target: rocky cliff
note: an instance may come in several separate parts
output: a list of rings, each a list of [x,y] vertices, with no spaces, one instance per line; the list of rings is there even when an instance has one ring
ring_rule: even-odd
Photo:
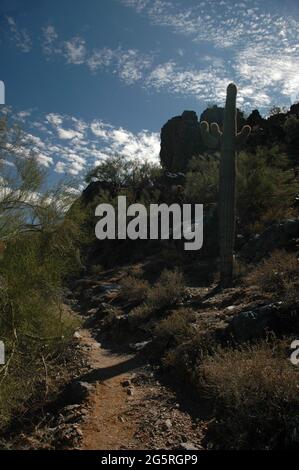
[[[177,116],[171,119],[162,127],[161,134],[161,146],[160,157],[162,166],[169,171],[176,172],[184,172],[186,169],[189,161],[194,155],[198,155],[203,149],[203,144],[201,139],[199,123],[197,115],[194,111],[184,111],[181,116]]]

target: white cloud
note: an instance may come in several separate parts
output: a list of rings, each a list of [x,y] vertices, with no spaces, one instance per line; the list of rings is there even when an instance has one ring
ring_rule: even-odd
[[[39,163],[39,164],[48,168],[53,165],[53,158],[42,153],[38,152],[35,155],[35,157]]]
[[[40,126],[36,126],[36,121],[33,121],[32,128],[38,131],[39,136],[32,130],[24,135],[24,144],[20,149],[20,156],[25,157],[33,153],[40,164],[48,168],[52,168],[57,173],[81,177],[89,168],[93,167],[110,155],[118,153],[135,160],[158,162],[160,147],[160,138],[159,133],[151,132],[145,130],[135,133],[122,127],[118,127],[100,120],[94,120],[90,122],[72,116],[68,116],[56,113],[50,113],[45,115],[43,119],[39,119]]]
[[[106,48],[101,48],[103,49],[94,50],[91,54],[87,59],[86,63],[88,67],[89,67],[91,71],[95,71],[99,68],[103,67],[107,67],[111,64],[114,57],[114,52],[112,49]]]
[[[123,128],[116,128],[102,121],[94,120],[91,124],[91,130],[95,136],[102,140],[103,146],[101,149],[101,153],[99,156],[103,158],[108,155],[116,153],[121,154],[128,158],[139,159],[142,161],[148,161],[157,162],[159,157],[160,147],[160,137],[158,133],[155,133],[144,130],[135,134]]]
[[[60,139],[74,139],[75,137],[79,138],[79,139],[83,137],[83,134],[73,129],[64,129],[60,127],[57,127],[57,132]]]
[[[48,56],[51,55],[56,55],[64,57],[67,63],[75,65],[86,65],[93,73],[99,70],[106,70],[118,76],[120,80],[128,85],[132,84],[143,79],[144,74],[150,67],[152,63],[152,58],[151,54],[146,54],[141,52],[136,49],[125,49],[121,47],[114,49],[106,47],[91,50],[86,43],[85,39],[79,36],[73,38],[62,42],[57,42],[58,36],[54,26],[48,25],[42,29],[44,40],[42,45],[44,53]]]
[[[203,68],[179,66],[173,60],[154,66],[145,81],[145,86],[176,93],[194,95],[200,99],[211,101],[220,99],[223,94],[219,88],[222,80],[222,89],[226,87],[228,78],[236,82],[240,87],[239,103],[243,103],[245,107],[267,107],[275,99],[281,104],[287,104],[295,100],[299,91],[298,67],[299,59],[298,20],[290,16],[283,4],[280,5],[280,15],[273,7],[272,2],[261,3],[254,0],[246,0],[234,3],[229,0],[211,0],[190,5],[183,2],[172,2],[161,0],[144,1],[140,0],[118,0],[124,5],[133,8],[139,13],[147,17],[152,24],[171,29],[174,33],[189,36],[192,41],[204,45],[210,44],[212,53],[201,58]],[[245,97],[245,90],[255,90]]]
[[[59,114],[53,113],[51,113],[46,115],[46,120],[51,124],[54,126],[58,126],[62,124],[63,120],[63,116],[62,118]]]
[[[173,61],[171,61],[157,66],[149,75],[145,84],[147,86],[153,87],[157,90],[167,89],[169,92],[182,94],[187,96],[194,95],[198,99],[204,101],[211,101],[211,99],[222,100],[225,96],[225,87],[231,80],[222,68],[217,69],[212,67],[208,67],[204,69],[195,69],[191,68],[187,69],[180,67]]]
[[[12,16],[7,16],[5,17],[9,28],[10,34],[10,39],[13,41],[17,48],[21,50],[22,52],[27,53],[31,50],[32,46],[32,42],[30,37],[27,31],[23,28],[19,28],[15,20]]]
[[[271,100],[277,89],[292,102],[299,90],[299,76],[297,72],[299,65],[299,56],[292,56],[289,54],[278,55],[259,46],[254,49],[249,47],[245,49],[237,55],[237,59],[234,67],[241,83],[248,85],[255,94],[254,98],[258,105],[263,106],[271,104]]]
[[[122,51],[117,55],[116,62],[116,69],[119,76],[121,80],[127,84],[131,84],[143,79],[145,71],[151,66],[152,60],[148,55],[142,54],[138,51],[134,49],[131,49],[127,51]]]
[[[74,37],[64,43],[64,54],[67,60],[67,62],[76,65],[84,63],[86,54],[86,48],[85,41],[83,38],[79,37]]]
[[[48,55],[56,53],[59,53],[61,50],[59,46],[57,45],[58,35],[54,26],[50,24],[42,28],[43,38],[42,46],[44,53]]]

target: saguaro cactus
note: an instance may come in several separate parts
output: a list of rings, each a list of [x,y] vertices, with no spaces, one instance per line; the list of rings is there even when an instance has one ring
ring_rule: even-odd
[[[217,123],[213,123],[210,125],[205,121],[201,122],[201,133],[206,146],[214,149],[221,148],[220,176],[219,183],[219,237],[220,259],[220,281],[223,286],[231,284],[233,277],[233,255],[235,236],[236,212],[236,152],[249,135],[251,130],[250,126],[244,126],[239,134],[237,133],[236,112],[236,106],[237,86],[232,83],[227,86],[227,92],[224,119],[223,133],[221,132]]]

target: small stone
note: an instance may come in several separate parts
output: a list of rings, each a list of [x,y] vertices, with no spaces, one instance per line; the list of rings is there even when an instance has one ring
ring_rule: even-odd
[[[77,410],[82,406],[78,404],[74,404],[72,405],[68,405],[63,408],[63,411],[66,412],[70,412],[76,410]]]
[[[93,315],[97,314],[98,310],[97,308],[91,308],[93,309],[89,309],[86,313],[88,315]]]
[[[229,306],[226,308],[226,310],[231,311],[233,311],[236,307],[233,305]]]
[[[131,381],[128,379],[127,379],[123,381],[122,380],[121,385],[124,387],[129,387],[131,385]]]
[[[170,419],[166,419],[164,423],[163,424],[163,429],[166,430],[166,431],[171,429],[172,427],[172,423]]]
[[[134,344],[132,343],[129,345],[131,349],[137,352],[138,352],[144,349],[151,341],[145,341],[137,343]]]
[[[180,444],[179,449],[190,451],[194,450],[198,450],[200,449],[193,444],[194,443],[189,442],[185,442]]]
[[[82,437],[83,435],[83,433],[81,429],[77,427],[75,428],[75,432],[76,432],[78,436]]]

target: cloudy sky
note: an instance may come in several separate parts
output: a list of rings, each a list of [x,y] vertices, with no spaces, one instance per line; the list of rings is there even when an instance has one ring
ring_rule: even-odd
[[[13,112],[26,130],[41,164],[48,169],[52,179],[65,175],[79,177],[108,154],[117,152],[136,158],[154,160],[159,156],[159,129],[170,118],[188,109],[194,110],[199,114],[211,103],[223,104],[226,85],[234,80],[239,88],[238,104],[247,112],[257,107],[265,115],[272,105],[289,105],[299,98],[299,0],[60,0],[0,0],[0,41],[1,61],[0,78],[6,85],[6,112]]]

